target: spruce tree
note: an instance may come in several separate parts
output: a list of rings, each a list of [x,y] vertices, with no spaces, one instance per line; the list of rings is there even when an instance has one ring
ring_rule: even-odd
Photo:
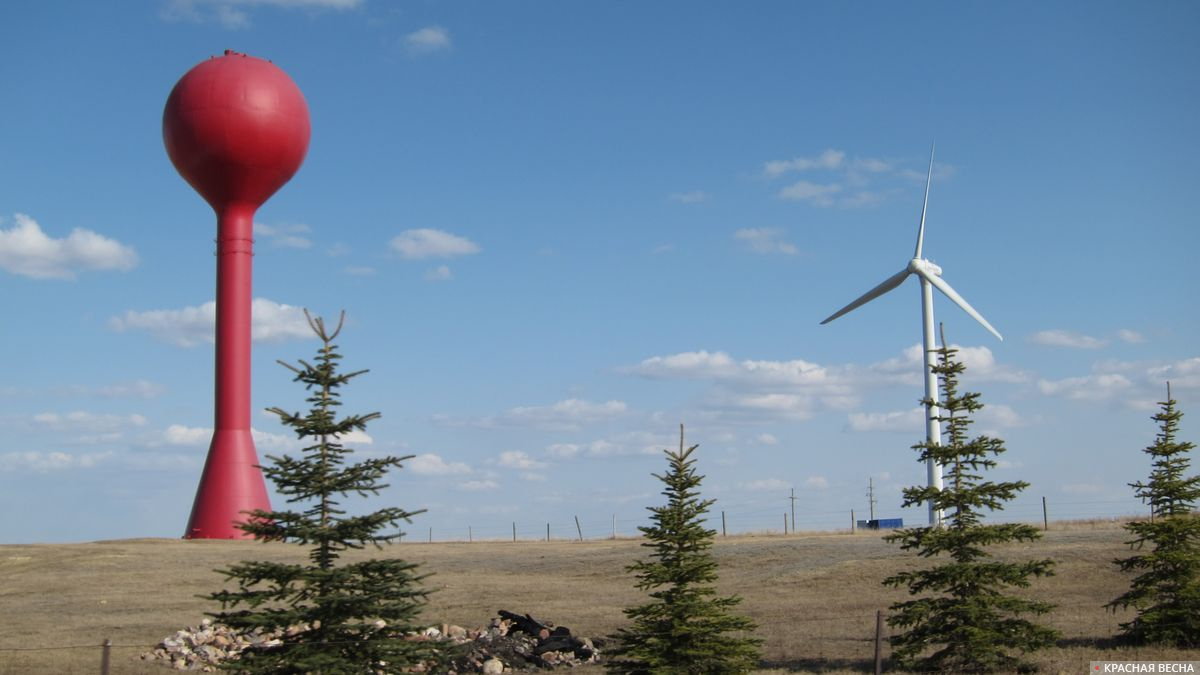
[[[1162,410],[1151,418],[1160,423],[1155,443],[1143,450],[1152,458],[1152,469],[1148,481],[1132,483],[1136,496],[1149,501],[1153,516],[1149,521],[1131,522],[1124,527],[1137,538],[1127,543],[1133,548],[1143,550],[1147,543],[1151,545],[1149,551],[1114,561],[1122,571],[1141,572],[1132,580],[1130,590],[1106,605],[1110,608],[1135,606],[1139,614],[1133,621],[1122,624],[1122,636],[1131,642],[1143,644],[1154,643],[1186,648],[1200,647],[1200,519],[1195,512],[1196,503],[1200,498],[1200,476],[1186,476],[1190,464],[1189,451],[1195,447],[1193,443],[1176,441],[1181,414],[1167,384],[1167,401],[1158,402]]]
[[[670,466],[665,475],[652,474],[667,486],[662,493],[668,499],[665,506],[647,508],[652,512],[652,526],[638,528],[648,540],[641,545],[654,549],[649,558],[630,565],[626,570],[637,574],[637,589],[650,592],[651,602],[623,611],[633,624],[615,634],[617,644],[607,665],[610,672],[640,675],[717,675],[749,672],[758,664],[760,639],[744,635],[757,627],[752,620],[729,613],[741,600],[738,596],[716,597],[717,563],[711,552],[716,531],[704,528],[703,517],[715,500],[699,499],[699,487],[703,477],[696,474],[692,455],[698,445],[684,449],[682,424],[679,452],[664,450]]]
[[[416,565],[394,558],[338,564],[341,554],[373,544],[377,548],[399,536],[397,526],[419,513],[391,507],[363,515],[348,515],[341,502],[348,495],[377,495],[386,486],[381,480],[389,469],[398,469],[408,457],[383,457],[348,463],[352,451],[341,443],[351,432],[364,430],[380,413],[337,416],[341,387],[366,371],[339,373],[340,355],[333,341],[341,331],[344,312],[332,334],[321,319],[305,315],[322,343],[312,364],[300,359],[298,367],[279,361],[295,373],[295,381],[305,384],[311,408],[305,413],[269,408],[306,444],[300,456],[267,456],[271,464],[261,468],[280,494],[303,511],[255,511],[241,528],[262,542],[290,542],[308,548],[308,564],[247,560],[220,571],[237,586],[208,596],[221,604],[222,612],[210,614],[220,622],[245,632],[285,630],[280,644],[250,648],[223,667],[246,673],[321,673],[325,675],[395,672],[435,657],[429,642],[405,639],[427,598]]]
[[[997,466],[994,458],[1005,451],[1003,440],[984,436],[967,438],[972,415],[983,407],[978,393],[959,393],[958,378],[966,366],[955,359],[956,350],[945,346],[944,334],[934,370],[940,380],[940,415],[945,443],[916,444],[922,464],[931,459],[944,468],[943,488],[920,486],[904,489],[904,507],[931,504],[936,511],[947,514],[941,525],[904,529],[886,538],[926,558],[949,558],[925,569],[899,573],[884,580],[888,586],[906,586],[912,596],[924,596],[892,605],[888,624],[905,630],[891,638],[893,657],[902,668],[921,671],[980,672],[1023,669],[1029,666],[1014,652],[1028,652],[1052,645],[1058,636],[1057,632],[1029,621],[1021,615],[1042,615],[1053,609],[1048,603],[1005,594],[1008,587],[1028,588],[1031,578],[1052,575],[1053,562],[1048,559],[1009,563],[995,560],[985,549],[989,545],[1037,540],[1041,535],[1035,527],[1025,524],[981,522],[985,511],[997,511],[1029,485],[1023,481],[995,482],[983,480],[982,472]]]

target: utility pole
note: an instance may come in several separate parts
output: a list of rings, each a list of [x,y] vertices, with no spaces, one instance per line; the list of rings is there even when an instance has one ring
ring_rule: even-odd
[[[869,485],[867,494],[869,505],[870,520],[875,520],[875,506],[877,502],[874,492],[873,483],[873,478],[869,478]]]
[[[794,488],[791,488],[790,500],[791,504],[791,525],[793,533],[796,531],[796,527],[795,504],[796,498],[794,492]]]

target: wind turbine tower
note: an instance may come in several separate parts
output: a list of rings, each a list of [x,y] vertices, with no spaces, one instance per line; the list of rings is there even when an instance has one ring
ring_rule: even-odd
[[[926,406],[926,437],[929,444],[939,444],[941,439],[939,395],[936,376],[933,370],[936,345],[932,290],[936,288],[999,339],[1004,340],[999,332],[941,277],[943,269],[923,257],[923,239],[935,148],[931,146],[931,154],[916,246],[913,256],[904,268],[821,322],[824,325],[897,287],[911,275],[916,275],[920,281],[923,336],[925,400],[933,402]],[[940,490],[942,486],[941,466],[931,459],[927,463],[927,484]],[[929,505],[929,525],[934,526],[941,524],[942,514]]]

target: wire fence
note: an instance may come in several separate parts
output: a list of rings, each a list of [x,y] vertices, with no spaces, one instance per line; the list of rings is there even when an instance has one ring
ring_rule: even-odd
[[[443,519],[432,525],[409,525],[401,529],[399,543],[472,542],[542,542],[583,541],[642,537],[640,528],[651,526],[650,518],[644,511],[635,514],[613,512],[608,517],[584,516],[560,513],[550,518],[535,521],[511,519],[499,521],[495,518],[480,518],[475,522],[448,523]],[[761,535],[787,535],[801,532],[852,533],[860,527],[859,522],[866,520],[869,512],[855,509],[819,509],[800,507],[793,510],[785,497],[775,508],[761,503],[719,505],[708,513],[705,526],[723,536],[754,534]],[[1140,514],[1125,500],[1050,501],[1043,497],[1040,501],[1015,504],[1002,511],[985,515],[985,520],[1034,524],[1052,530],[1055,524],[1114,522],[1149,515],[1148,510]],[[927,516],[923,510],[909,509],[900,520],[910,527],[925,524]]]

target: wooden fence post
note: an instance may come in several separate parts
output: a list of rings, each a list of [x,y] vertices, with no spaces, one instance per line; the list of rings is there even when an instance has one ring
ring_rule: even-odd
[[[573,518],[575,518],[575,522],[577,526],[577,530],[579,541],[583,541],[582,533],[581,529],[580,522],[577,515]]]
[[[547,534],[546,535],[546,542],[550,542],[551,539],[550,534],[550,523],[547,523],[546,530]]]
[[[783,532],[785,536],[788,534],[788,515],[786,512],[783,516],[783,521],[784,527]]]
[[[850,531],[853,535],[856,531],[856,524],[855,513],[854,509],[851,509],[851,524]]]
[[[1047,501],[1045,496],[1043,496],[1042,499],[1044,530],[1048,532],[1048,516]]]
[[[429,543],[432,543],[432,527],[429,527],[428,540]]]
[[[874,657],[875,675],[881,675],[882,671],[882,645],[883,623],[883,610],[877,610],[875,638],[875,648]]]
[[[612,539],[615,540],[617,539],[616,520],[616,516],[617,515],[613,514],[612,519]]]
[[[514,543],[517,541],[516,525],[515,520],[512,524],[512,539]]]
[[[105,639],[102,644],[101,675],[110,675],[110,652],[112,644],[111,639]]]
[[[722,525],[722,537],[727,536],[726,521],[726,516],[725,511],[721,511]]]

